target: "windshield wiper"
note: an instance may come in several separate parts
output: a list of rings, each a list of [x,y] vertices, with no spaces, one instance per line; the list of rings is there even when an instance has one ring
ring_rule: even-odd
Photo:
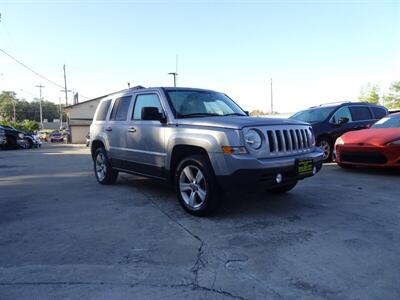
[[[208,113],[192,113],[190,114],[186,114],[180,115],[179,113],[178,118],[198,117],[215,116],[222,116],[218,114]]]
[[[245,114],[237,113],[236,112],[234,113],[225,114],[222,116],[247,116]]]

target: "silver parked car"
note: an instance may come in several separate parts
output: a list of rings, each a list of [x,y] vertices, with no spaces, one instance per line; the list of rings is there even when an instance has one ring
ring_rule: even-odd
[[[235,188],[261,186],[273,192],[286,192],[294,188],[299,180],[312,176],[320,170],[322,165],[322,151],[315,147],[315,141],[310,124],[293,120],[260,118],[249,117],[234,101],[224,94],[215,91],[187,88],[142,88],[114,94],[101,100],[90,128],[90,144],[96,178],[100,184],[111,184],[115,182],[120,171],[141,175],[170,182],[174,185],[179,200],[184,209],[193,215],[203,215],[215,209],[220,199],[218,192]]]

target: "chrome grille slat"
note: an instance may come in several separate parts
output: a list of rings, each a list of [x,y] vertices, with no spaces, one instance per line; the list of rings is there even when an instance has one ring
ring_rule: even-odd
[[[278,142],[276,132],[275,130],[273,131],[272,132],[274,144],[274,152],[278,152]]]
[[[293,154],[298,154],[310,152],[313,150],[313,137],[312,130],[309,126],[301,125],[280,125],[276,126],[266,126],[263,131],[265,138],[266,143],[265,150],[263,157],[271,156],[271,157],[292,155]]]

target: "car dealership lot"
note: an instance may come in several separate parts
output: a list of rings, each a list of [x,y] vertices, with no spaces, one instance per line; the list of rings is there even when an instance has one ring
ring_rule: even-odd
[[[400,177],[398,172],[363,170],[342,170],[334,164],[325,165],[320,173],[314,177],[303,181],[291,192],[285,195],[275,195],[257,192],[227,195],[219,212],[208,218],[197,218],[185,213],[179,205],[174,192],[167,186],[150,180],[123,174],[115,186],[100,186],[94,178],[88,148],[69,145],[45,145],[41,150],[0,151],[0,299],[236,299],[323,298],[398,299],[400,295]]]

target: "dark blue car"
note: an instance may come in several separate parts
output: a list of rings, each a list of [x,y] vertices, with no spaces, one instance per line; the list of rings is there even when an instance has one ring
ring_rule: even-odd
[[[316,143],[324,152],[324,161],[326,162],[331,161],[334,144],[337,138],[346,132],[356,130],[368,128],[375,122],[388,114],[388,110],[382,106],[368,103],[354,102],[345,102],[343,103],[335,103],[322,105],[310,108],[299,112],[295,114],[290,118],[301,121],[307,122],[311,124],[316,138]]]

